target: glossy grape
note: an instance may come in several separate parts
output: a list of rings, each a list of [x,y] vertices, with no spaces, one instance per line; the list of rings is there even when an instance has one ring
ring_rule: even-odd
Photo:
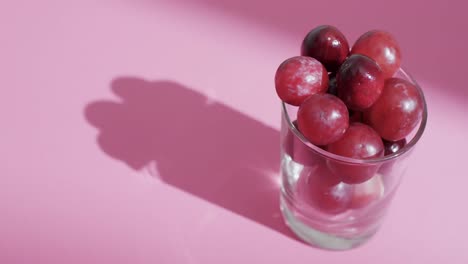
[[[337,140],[342,137],[349,125],[349,113],[344,103],[338,97],[328,94],[316,94],[309,97],[299,108],[297,115],[298,127],[301,132],[312,144],[319,145],[327,145]]]
[[[364,118],[365,122],[374,128],[380,135],[383,139],[390,141],[397,141],[402,139],[409,135],[413,129],[417,126],[422,117],[423,109],[423,101],[422,96],[416,86],[405,80],[398,78],[391,78],[386,80],[382,94],[375,104],[364,113]]]
[[[374,60],[362,55],[351,55],[343,64],[337,74],[337,84],[338,96],[342,99],[349,109],[360,111],[364,110],[370,107],[381,95],[384,83],[384,77],[380,68]]]
[[[297,56],[298,57],[293,57],[286,60],[278,67],[275,77],[275,85],[276,91],[281,100],[292,105],[299,106],[305,99],[311,95],[319,93],[325,93],[328,87],[328,73],[324,66],[317,60],[311,57]]]
[[[326,166],[319,166],[311,172],[309,178],[307,179],[308,199],[310,204],[323,212],[331,214],[337,214],[343,212],[349,208],[352,199],[353,191],[352,186],[344,183],[332,173],[328,169]]]
[[[349,52],[349,45],[344,35],[335,27],[327,25],[323,25],[315,28],[308,33],[302,42],[301,51],[301,55],[315,58],[323,64],[329,72],[333,72],[337,70],[346,58]]]
[[[400,48],[397,42],[393,36],[389,33],[381,30],[372,30],[362,35],[356,42],[352,47],[351,54],[361,54],[369,57],[376,61],[381,68],[386,79],[387,78],[392,77],[396,71],[400,68],[401,60],[401,53]]]
[[[351,123],[346,132],[339,140],[327,146],[327,150],[332,153],[346,157],[358,159],[367,159],[381,157],[384,155],[384,145],[379,135],[369,126],[359,123]],[[379,165],[369,164],[350,165],[344,162],[336,161],[331,159],[327,162],[331,170],[341,177],[343,182],[354,184],[366,181],[372,177],[378,169]]]

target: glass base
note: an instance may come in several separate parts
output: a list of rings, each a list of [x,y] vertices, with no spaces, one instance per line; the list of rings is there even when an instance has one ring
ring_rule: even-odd
[[[304,241],[313,246],[324,249],[331,250],[337,250],[335,251],[352,249],[361,245],[367,241],[376,233],[377,229],[363,236],[348,238],[340,237],[328,234],[321,231],[316,230],[311,227],[306,225],[296,218],[282,195],[281,194],[281,198],[280,205],[282,214],[284,219],[286,223],[293,232],[300,238]]]

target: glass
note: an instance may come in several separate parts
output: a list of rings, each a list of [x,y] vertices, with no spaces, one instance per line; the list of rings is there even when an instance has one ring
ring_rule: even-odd
[[[296,235],[306,242],[316,247],[333,250],[343,250],[353,248],[365,242],[377,232],[388,209],[408,165],[408,158],[424,131],[427,119],[427,110],[423,92],[415,80],[407,73],[400,69],[396,76],[409,81],[417,87],[423,99],[423,114],[420,123],[406,139],[408,143],[401,149],[395,153],[380,158],[361,160],[339,156],[328,152],[308,142],[295,127],[291,121],[296,119],[298,107],[282,103],[281,145],[281,177],[282,181],[280,205],[285,222]],[[337,171],[342,171],[343,167],[347,173],[375,173],[368,181],[358,184],[347,184],[336,180]],[[332,170],[338,167],[342,170]]]

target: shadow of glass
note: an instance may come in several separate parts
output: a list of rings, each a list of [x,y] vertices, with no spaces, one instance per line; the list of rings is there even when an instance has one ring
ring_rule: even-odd
[[[285,235],[295,239],[283,222],[279,208],[279,132],[220,103],[212,101],[200,94],[177,83],[169,81],[149,82],[138,78],[122,77],[112,81],[112,91],[121,98],[121,102],[105,101],[98,101],[90,103],[85,110],[86,119],[100,131],[97,141],[101,149],[110,156],[125,163],[136,171],[155,163],[158,173],[154,175],[170,185],[264,225]]]

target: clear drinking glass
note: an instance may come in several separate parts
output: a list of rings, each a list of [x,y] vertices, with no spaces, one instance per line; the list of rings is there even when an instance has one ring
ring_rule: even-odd
[[[343,250],[355,247],[365,242],[375,234],[381,224],[408,164],[408,158],[422,135],[426,126],[427,116],[426,104],[422,90],[414,79],[407,73],[400,69],[395,76],[409,81],[417,87],[423,99],[423,114],[420,123],[408,137],[406,146],[394,154],[375,159],[363,160],[344,157],[330,153],[308,142],[294,126],[293,122],[296,118],[298,107],[282,103],[281,144],[281,175],[282,181],[280,205],[286,223],[294,233],[303,240],[316,247],[334,250]],[[336,180],[336,167],[353,174],[366,173],[375,173],[368,181],[358,184],[347,184]]]

